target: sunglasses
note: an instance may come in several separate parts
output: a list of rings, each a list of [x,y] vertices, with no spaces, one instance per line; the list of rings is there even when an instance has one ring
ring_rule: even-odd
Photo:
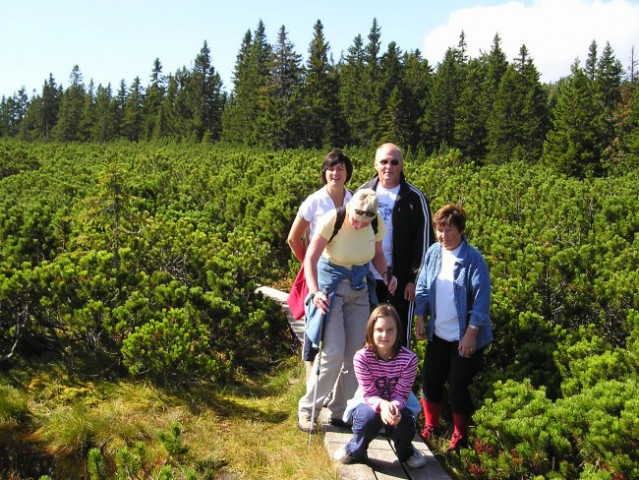
[[[399,165],[400,161],[396,159],[392,159],[391,161],[390,159],[390,164],[394,166],[395,166]],[[388,159],[384,159],[379,161],[379,163],[382,165],[387,165],[389,162],[389,160]]]
[[[363,210],[355,209],[355,214],[359,216],[365,216],[371,218],[375,217],[376,215],[376,213],[368,211]]]

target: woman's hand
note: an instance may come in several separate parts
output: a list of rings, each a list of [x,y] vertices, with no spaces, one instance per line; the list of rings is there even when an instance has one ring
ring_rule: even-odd
[[[393,426],[398,424],[401,419],[401,414],[399,410],[396,405],[386,400],[382,400],[380,404],[380,416],[384,424]]]
[[[424,316],[417,316],[416,333],[416,337],[421,340],[423,340],[427,338],[426,331],[425,320]]]
[[[459,355],[466,358],[470,358],[474,354],[476,350],[476,338],[478,330],[473,328],[468,327],[462,339],[459,343]]]
[[[390,280],[386,282],[386,284],[388,288],[388,290],[391,295],[394,294],[395,291],[397,287],[397,279],[394,275],[392,276],[391,276]]]
[[[328,312],[329,304],[329,298],[323,292],[318,290],[313,296],[312,301],[315,306],[325,314]]]

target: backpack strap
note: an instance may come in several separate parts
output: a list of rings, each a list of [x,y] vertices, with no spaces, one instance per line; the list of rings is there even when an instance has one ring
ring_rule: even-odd
[[[337,234],[341,228],[344,222],[346,215],[346,209],[344,206],[336,207],[336,212],[337,212],[333,231],[331,236],[328,242],[330,242]],[[378,228],[378,217],[376,216],[372,219],[371,225],[375,234],[377,234]]]
[[[336,207],[336,212],[337,212],[333,231],[331,236],[328,242],[330,242],[337,234],[341,228],[345,219],[346,214],[346,210],[344,206]]]

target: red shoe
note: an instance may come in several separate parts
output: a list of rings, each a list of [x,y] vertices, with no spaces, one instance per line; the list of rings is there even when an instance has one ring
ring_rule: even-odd
[[[423,427],[424,428],[420,431],[420,435],[423,440],[427,442],[434,442],[439,437],[439,433],[438,428],[430,425],[427,425]]]
[[[424,416],[424,426],[420,432],[420,436],[426,441],[434,442],[439,435],[440,420],[443,407],[443,403],[435,403],[422,398],[420,398]]]
[[[451,439],[450,445],[446,450],[446,454],[453,453],[459,453],[460,449],[468,447],[468,440],[466,436],[456,433],[454,433]]]
[[[468,447],[468,429],[472,415],[453,413],[453,420],[454,430],[449,447],[447,448],[446,453],[458,453],[460,449]]]

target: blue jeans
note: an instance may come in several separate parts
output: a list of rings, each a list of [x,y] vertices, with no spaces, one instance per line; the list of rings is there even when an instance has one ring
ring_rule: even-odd
[[[352,425],[353,436],[345,446],[347,452],[357,461],[365,461],[367,458],[367,450],[370,443],[377,435],[382,427],[385,427],[386,435],[390,437],[394,443],[398,458],[400,462],[404,462],[413,454],[414,450],[412,444],[416,429],[416,423],[414,414],[407,408],[401,409],[401,419],[398,425],[392,426],[388,426],[383,424],[380,414],[366,404],[362,403],[356,407],[353,413],[353,427]]]

